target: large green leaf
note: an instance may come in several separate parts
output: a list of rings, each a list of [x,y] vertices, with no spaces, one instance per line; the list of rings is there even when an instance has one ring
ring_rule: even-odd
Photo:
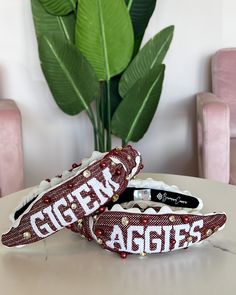
[[[135,39],[133,57],[139,49],[144,34],[150,18],[155,8],[156,0],[125,0],[127,6],[130,14],[133,26]],[[111,94],[110,100],[111,110],[112,117],[116,109],[120,103],[122,99],[119,93],[119,81],[122,75],[118,75],[111,78],[110,82]],[[105,118],[107,117],[106,113],[107,109],[107,105],[105,108]],[[107,123],[105,120],[105,127],[107,127]],[[105,103],[106,101],[104,98],[103,100]]]
[[[130,141],[137,141],[143,137],[148,128],[155,113],[161,94],[164,75],[165,65],[156,65],[128,91],[126,95],[117,109],[112,119],[112,132],[116,135],[123,139],[126,144]]]
[[[50,14],[45,10],[40,2],[40,0],[31,0],[33,17],[36,31],[37,37],[41,37],[39,36],[49,33],[47,32],[55,33],[62,37],[62,38],[74,43],[75,25],[75,16],[73,13],[68,15],[69,16],[55,16]]]
[[[173,37],[174,27],[170,26],[162,30],[162,31],[155,35],[155,37],[149,40],[146,45],[142,48],[130,64],[122,76],[120,81],[119,88],[120,96],[124,97],[128,90],[133,87],[134,84],[154,67],[158,64],[161,64],[168,50],[171,43]]]
[[[77,48],[69,42],[65,41],[54,34],[49,34],[46,36],[42,36],[39,40],[39,52],[41,61],[41,65],[51,91],[58,106],[66,113],[70,115],[75,115],[85,109],[88,110],[90,103],[99,96],[99,84],[95,74],[92,68]]]
[[[133,30],[131,20],[126,6],[124,0],[79,0],[78,7],[76,30],[76,45],[81,51],[93,67],[99,80],[108,80],[112,77],[122,72],[127,66],[132,56],[134,39],[133,34]]]
[[[125,0],[127,6],[130,13],[133,25],[134,30],[135,42],[135,53],[137,52],[139,48],[143,38],[146,28],[155,8],[156,2],[156,0]]]
[[[76,4],[77,0],[40,0],[47,12],[54,15],[66,15],[73,11],[76,11]]]

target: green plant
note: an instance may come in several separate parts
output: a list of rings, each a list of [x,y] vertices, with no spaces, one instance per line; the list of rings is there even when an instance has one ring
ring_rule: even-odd
[[[166,28],[157,34],[140,50],[140,45],[148,23],[156,5],[156,0],[31,0],[35,28],[38,41],[41,66],[51,91],[56,102],[62,111],[70,115],[75,115],[85,110],[92,124],[94,132],[94,147],[100,151],[111,150],[112,133],[121,138],[123,144],[141,139],[147,130],[155,113],[161,94],[164,77],[165,67],[162,63],[173,37],[174,27],[172,26]]]

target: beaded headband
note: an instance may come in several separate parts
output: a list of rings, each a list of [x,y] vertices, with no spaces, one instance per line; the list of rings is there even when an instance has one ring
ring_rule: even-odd
[[[72,231],[80,233],[84,237],[90,240],[94,239],[105,249],[119,253],[122,258],[126,258],[127,254],[139,254],[143,256],[147,254],[156,253],[167,252],[189,247],[200,242],[209,237],[217,231],[223,229],[226,221],[226,217],[225,213],[212,213],[203,215],[200,212],[203,206],[201,199],[194,197],[187,191],[181,192],[178,188],[150,179],[144,180],[131,180],[127,188],[113,206],[100,207],[95,216],[85,217],[69,227]]]
[[[2,243],[8,247],[19,246],[32,243],[48,237],[56,232],[82,218],[90,215],[112,199],[115,200],[120,193],[126,188],[128,181],[138,173],[142,167],[140,154],[130,146],[122,148],[117,148],[108,153],[103,154],[96,152],[93,153],[91,158],[83,160],[80,165],[73,164],[71,169],[52,179],[45,180],[24,199],[11,216],[13,224],[11,228],[7,233],[2,235]]]

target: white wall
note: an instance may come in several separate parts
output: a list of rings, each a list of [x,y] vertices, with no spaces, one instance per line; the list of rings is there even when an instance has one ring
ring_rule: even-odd
[[[200,91],[210,90],[209,67],[209,59],[213,52],[222,47],[236,46],[236,0],[158,0],[157,7],[146,32],[145,41],[166,25],[174,24],[176,28],[173,44],[166,60],[167,70],[163,93],[158,110],[149,130],[141,141],[135,145],[143,154],[146,171],[174,173],[193,175],[197,173],[195,118],[195,94]],[[73,162],[90,155],[93,149],[92,138],[92,129],[84,113],[74,117],[70,117],[61,112],[55,104],[40,69],[30,7],[30,0],[0,0],[0,97],[11,98],[15,99],[22,113],[25,162],[25,177],[27,186],[37,183],[44,178],[53,176],[69,166]]]

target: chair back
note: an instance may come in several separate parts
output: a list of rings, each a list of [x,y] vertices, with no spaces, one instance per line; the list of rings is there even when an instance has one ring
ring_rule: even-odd
[[[228,104],[230,111],[230,133],[231,137],[236,137],[236,48],[230,48],[226,49],[222,49],[216,52],[212,59],[212,88],[214,94],[216,95],[226,103]]]

